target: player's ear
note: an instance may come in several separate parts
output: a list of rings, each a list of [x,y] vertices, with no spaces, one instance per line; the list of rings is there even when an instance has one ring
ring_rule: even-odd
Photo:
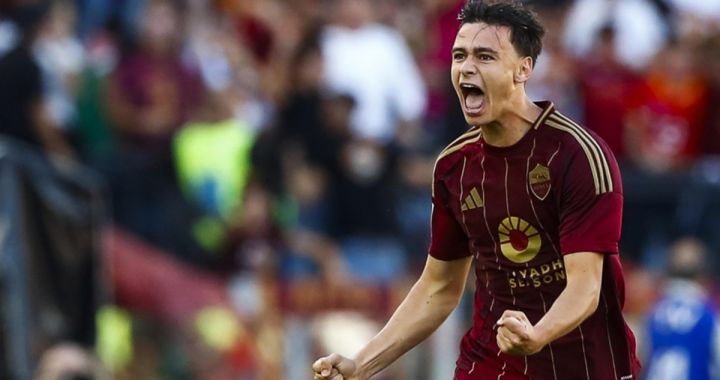
[[[516,83],[523,83],[527,81],[530,77],[532,73],[533,69],[533,65],[534,63],[532,57],[527,56],[522,58],[519,64],[515,73],[515,79]]]

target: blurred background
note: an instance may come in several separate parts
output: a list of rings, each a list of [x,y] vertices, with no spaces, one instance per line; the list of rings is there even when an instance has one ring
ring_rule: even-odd
[[[0,379],[311,379],[310,365],[317,355],[337,351],[350,356],[377,331],[423,269],[429,237],[431,175],[436,154],[466,128],[449,80],[450,54],[462,0],[1,0],[0,11]],[[633,323],[649,378],[682,379],[671,372],[695,360],[712,361],[712,355],[697,354],[719,346],[713,336],[720,236],[720,0],[529,0],[549,30],[528,91],[534,100],[545,99],[604,138],[621,163],[625,190],[625,209],[621,253],[625,265],[627,318]],[[472,278],[464,302],[434,336],[387,371],[381,379],[451,379],[460,337],[470,325]]]

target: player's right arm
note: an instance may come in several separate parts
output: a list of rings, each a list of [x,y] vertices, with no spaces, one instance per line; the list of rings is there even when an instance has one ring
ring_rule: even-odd
[[[426,338],[436,330],[458,304],[463,292],[472,260],[472,256],[446,261],[429,256],[422,274],[385,326],[352,360],[335,354],[319,359],[313,364],[314,380],[332,380],[339,374],[346,380],[366,380],[379,372]]]
[[[346,380],[367,380],[426,338],[437,329],[459,302],[469,273],[473,257],[469,249],[468,239],[462,227],[452,212],[452,203],[455,199],[442,178],[452,176],[446,171],[453,166],[454,161],[448,153],[444,153],[437,159],[433,177],[432,199],[431,238],[428,257],[423,273],[382,330],[352,359],[345,358],[335,354],[317,360],[312,366],[315,373],[314,380],[336,380],[335,376],[339,373]],[[467,139],[466,133],[451,145]]]

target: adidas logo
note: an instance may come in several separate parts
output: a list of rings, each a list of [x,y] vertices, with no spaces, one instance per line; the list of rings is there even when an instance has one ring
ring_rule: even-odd
[[[485,206],[483,200],[477,190],[477,188],[473,187],[470,192],[470,193],[465,199],[460,210],[464,211],[471,210]]]

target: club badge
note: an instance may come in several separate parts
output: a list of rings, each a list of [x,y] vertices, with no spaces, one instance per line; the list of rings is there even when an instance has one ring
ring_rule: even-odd
[[[536,166],[529,172],[528,177],[529,185],[532,192],[536,197],[542,201],[546,198],[549,193],[551,185],[550,173],[549,168],[540,164],[536,164]]]

